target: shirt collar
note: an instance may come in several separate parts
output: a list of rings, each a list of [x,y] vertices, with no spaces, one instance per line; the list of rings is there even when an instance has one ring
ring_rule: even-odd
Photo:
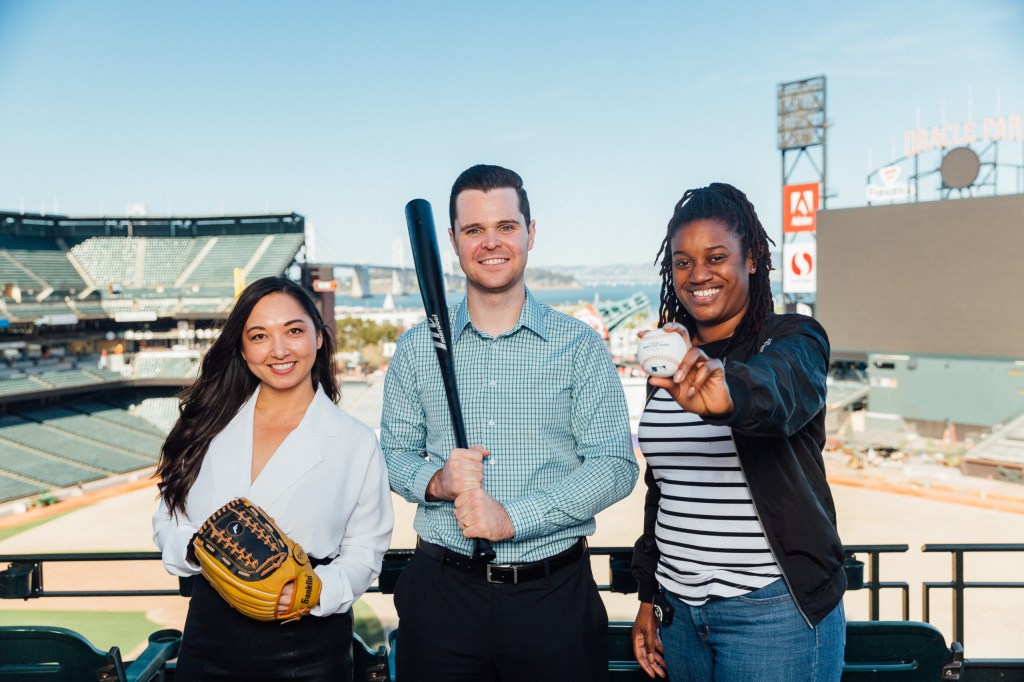
[[[525,301],[516,324],[505,334],[512,335],[522,327],[528,328],[544,340],[548,338],[545,321],[545,309],[537,302],[527,287]],[[454,327],[452,331],[453,343],[458,341],[462,333],[471,323],[467,300],[465,296],[456,309],[454,321]]]

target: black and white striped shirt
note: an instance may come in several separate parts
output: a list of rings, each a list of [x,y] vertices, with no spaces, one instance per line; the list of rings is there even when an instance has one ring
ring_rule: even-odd
[[[750,491],[739,461],[729,427],[707,424],[700,416],[687,412],[664,389],[658,389],[647,405],[638,428],[639,445],[662,493],[655,531],[660,557],[657,572],[658,583],[690,605],[699,606],[712,597],[733,597],[759,589],[777,580],[782,574],[772,555],[752,502]]]

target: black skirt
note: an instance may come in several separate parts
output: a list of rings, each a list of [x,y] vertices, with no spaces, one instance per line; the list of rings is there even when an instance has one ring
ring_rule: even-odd
[[[352,622],[351,611],[326,617],[306,616],[296,621],[285,623],[256,621],[236,611],[212,588],[204,577],[196,575],[174,677],[180,682],[196,682],[237,680],[256,681],[302,680],[310,682],[352,682]]]

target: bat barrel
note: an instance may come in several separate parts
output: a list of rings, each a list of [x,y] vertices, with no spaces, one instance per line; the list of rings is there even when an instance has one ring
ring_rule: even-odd
[[[411,245],[423,304],[430,327],[443,381],[457,447],[466,449],[468,445],[465,426],[455,378],[455,368],[452,350],[450,324],[445,294],[444,280],[440,260],[437,236],[430,203],[423,199],[415,199],[407,203],[405,210]],[[474,540],[473,559],[489,562],[495,558],[495,552],[488,540]]]

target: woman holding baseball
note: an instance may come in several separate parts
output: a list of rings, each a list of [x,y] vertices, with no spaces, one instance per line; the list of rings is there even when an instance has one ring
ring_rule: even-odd
[[[639,579],[641,604],[633,629],[634,655],[647,674],[679,680],[840,680],[845,640],[843,547],[836,529],[835,511],[822,460],[829,346],[825,330],[809,316],[774,314],[769,279],[770,241],[746,195],[726,183],[687,191],[676,205],[659,252],[663,284],[659,312],[662,328],[685,337],[690,344],[673,377],[650,377],[647,403],[637,434],[647,462],[644,530],[634,549],[633,574]]]
[[[170,574],[195,577],[175,676],[182,680],[352,680],[352,605],[378,575],[394,522],[384,461],[374,431],[338,408],[339,391],[334,364],[334,342],[311,298],[295,283],[279,276],[256,280],[241,293],[215,341],[204,357],[199,377],[180,397],[180,416],[164,443],[158,466],[160,504],[153,517],[154,539]],[[257,583],[236,584],[237,574],[217,563],[215,552],[219,551],[267,578]],[[258,541],[270,542],[277,532],[290,543],[282,564],[260,559]],[[257,516],[224,516],[243,497],[259,508]],[[298,565],[296,579],[282,569]]]

